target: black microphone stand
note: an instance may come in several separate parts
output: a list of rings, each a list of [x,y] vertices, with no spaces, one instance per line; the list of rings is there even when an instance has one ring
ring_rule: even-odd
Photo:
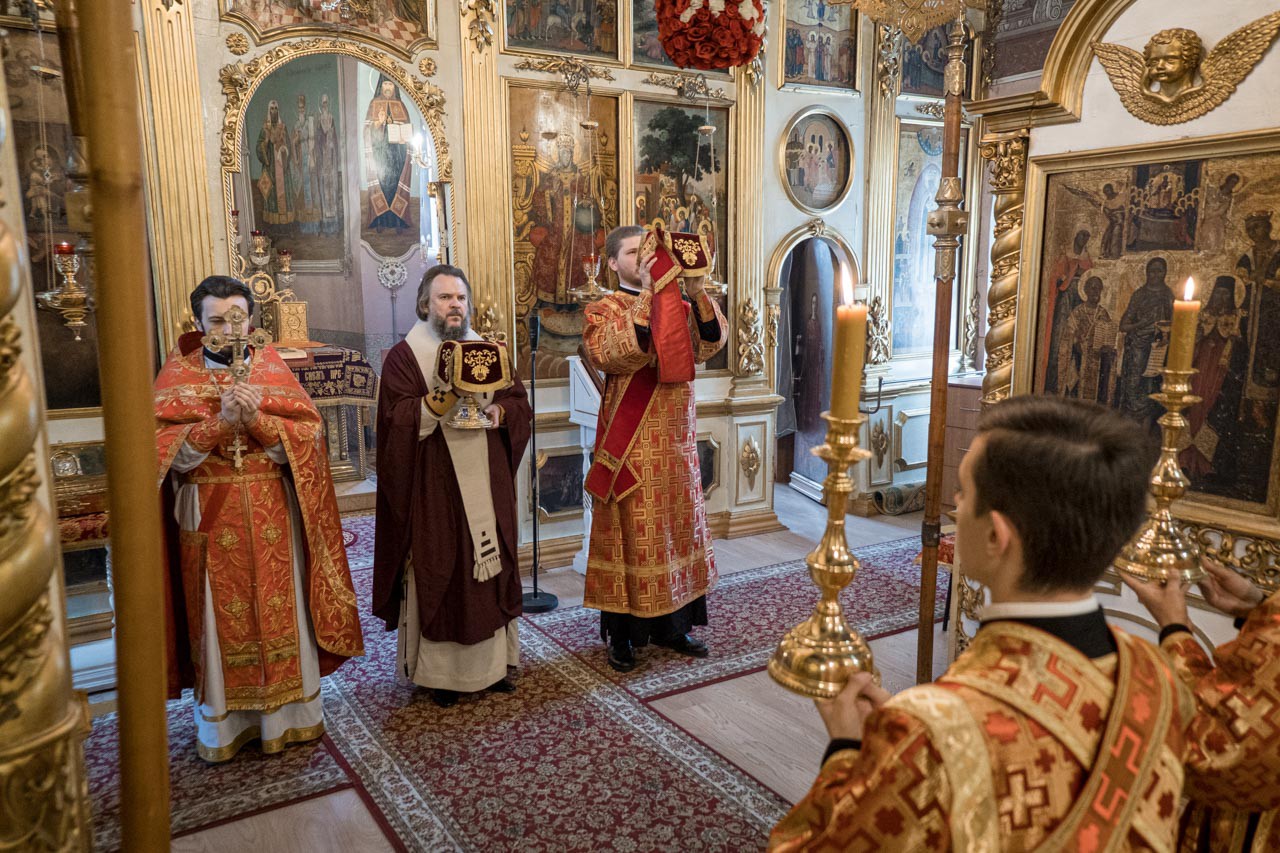
[[[536,434],[536,362],[540,325],[537,314],[532,312],[529,316],[529,336],[531,351],[531,366],[529,383],[531,410],[533,414],[531,421],[531,464],[530,468],[532,499],[533,533],[532,552],[532,568],[533,590],[523,594],[522,600],[524,613],[539,613],[548,612],[558,607],[558,598],[553,594],[539,590],[538,575],[540,566],[539,553],[539,515],[540,511],[539,470]]]

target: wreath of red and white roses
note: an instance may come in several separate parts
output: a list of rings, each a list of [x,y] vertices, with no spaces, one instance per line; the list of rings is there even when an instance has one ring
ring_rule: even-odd
[[[670,58],[678,67],[714,70],[746,65],[753,61],[763,45],[766,23],[762,0],[655,0],[660,42]]]

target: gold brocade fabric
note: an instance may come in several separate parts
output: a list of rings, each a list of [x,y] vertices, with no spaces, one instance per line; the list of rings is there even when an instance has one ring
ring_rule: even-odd
[[[697,456],[695,402],[692,383],[659,383],[626,458],[636,472],[640,485],[619,501],[594,501],[584,600],[584,607],[645,617],[663,616],[706,594],[716,585],[717,577],[701,487],[700,464]],[[650,297],[616,292],[587,308],[584,341],[594,364],[608,375],[601,407],[601,430],[618,407],[633,373],[649,365],[653,356],[640,348],[634,328],[637,321],[647,326]],[[716,342],[702,341],[691,318],[690,328],[696,362],[705,362],[723,348],[728,326],[717,305],[705,298],[698,307],[701,312],[712,311],[720,324],[721,336]]]
[[[200,491],[201,528],[179,533],[181,572],[197,701],[203,697],[204,590],[206,578],[212,593],[228,710],[271,710],[303,698],[295,596],[305,596],[319,649],[341,658],[363,655],[363,640],[318,411],[276,352],[268,347],[254,353],[248,381],[264,391],[259,418],[236,434],[219,418],[221,392],[230,379],[226,372],[206,369],[201,348],[171,354],[156,380],[155,399],[160,484],[184,442],[209,454],[203,463],[181,477]],[[285,450],[303,524],[305,590],[294,589],[290,518],[284,487],[285,469],[266,456],[265,448],[279,443]],[[242,446],[242,468],[235,468],[233,446],[238,439]]]
[[[1091,660],[1052,635],[1014,622],[996,622],[981,628],[970,648],[936,684],[907,690],[868,717],[861,750],[839,751],[828,760],[809,793],[773,830],[771,851],[1020,851],[1044,849],[1173,850],[1181,786],[1182,723],[1190,714],[1189,697],[1174,693],[1173,676],[1166,668],[1159,676],[1170,699],[1163,708],[1158,692],[1130,688],[1130,705],[1149,706],[1152,731],[1125,731],[1120,741],[1151,755],[1151,773],[1138,790],[1100,792],[1098,799],[1116,802],[1117,820],[1123,820],[1110,848],[1090,847],[1087,838],[1071,837],[1068,846],[1049,840],[1071,832],[1070,818],[1085,786],[1111,713],[1116,691],[1117,656]],[[1162,714],[1169,726],[1160,742],[1150,743]],[[1136,642],[1117,632],[1119,642]]]
[[[1176,671],[1194,693],[1197,713],[1188,729],[1187,794],[1193,801],[1182,821],[1181,851],[1280,851],[1280,593],[1275,593],[1251,613],[1236,639],[1217,648],[1212,661],[1192,635],[1183,631],[1165,638],[1161,648],[1172,661]],[[1256,823],[1252,844],[1245,846],[1252,812]]]

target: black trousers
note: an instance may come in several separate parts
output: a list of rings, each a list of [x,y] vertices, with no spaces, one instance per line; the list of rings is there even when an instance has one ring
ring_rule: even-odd
[[[601,611],[601,639],[607,643],[629,641],[632,646],[645,646],[651,641],[662,642],[670,641],[688,633],[693,626],[704,626],[708,624],[705,594],[697,598],[672,613],[655,617],[639,617],[628,614]]]

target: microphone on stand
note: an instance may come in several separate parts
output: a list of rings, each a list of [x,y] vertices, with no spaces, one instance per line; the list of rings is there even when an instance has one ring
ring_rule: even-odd
[[[532,498],[533,531],[532,554],[532,568],[533,590],[522,595],[523,610],[528,613],[539,613],[551,611],[558,607],[558,598],[551,593],[540,591],[538,586],[539,560],[539,509],[540,505],[539,476],[540,467],[538,459],[536,432],[536,371],[537,352],[540,333],[540,319],[536,312],[531,312],[528,318],[528,328],[531,353],[531,366],[529,384],[531,409],[534,415],[531,421],[531,463],[530,470]]]

